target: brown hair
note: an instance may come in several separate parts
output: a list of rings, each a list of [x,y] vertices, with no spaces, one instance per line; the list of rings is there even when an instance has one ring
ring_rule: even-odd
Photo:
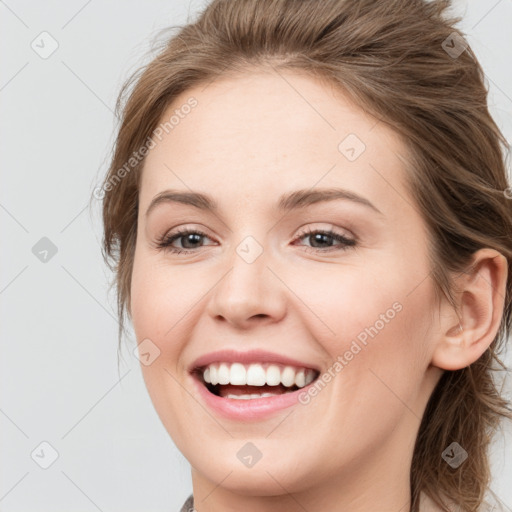
[[[135,73],[122,89],[116,107],[121,122],[109,170],[102,185],[104,234],[102,254],[115,275],[119,320],[119,345],[123,334],[125,311],[130,315],[130,291],[137,225],[138,197],[143,158],[132,159],[155,130],[166,107],[183,91],[226,75],[271,66],[277,71],[287,69],[326,79],[350,95],[355,104],[385,122],[401,135],[407,148],[408,186],[429,229],[431,274],[439,294],[444,294],[455,308],[453,275],[466,271],[473,252],[490,246],[504,255],[508,262],[505,307],[499,330],[488,350],[474,363],[457,371],[445,371],[429,401],[418,432],[411,469],[412,512],[417,512],[422,490],[444,510],[449,510],[446,496],[463,510],[478,511],[490,482],[488,446],[503,417],[512,418],[512,413],[492,373],[506,368],[497,356],[512,328],[512,210],[505,165],[506,141],[488,111],[483,70],[460,30],[454,27],[461,19],[444,16],[451,0],[234,0],[213,0],[194,22],[186,25],[170,38],[155,59]],[[468,459],[455,470],[445,462],[441,453],[454,441],[468,451]]]

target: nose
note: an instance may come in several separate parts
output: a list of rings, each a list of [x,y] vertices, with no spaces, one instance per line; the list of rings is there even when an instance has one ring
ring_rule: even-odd
[[[228,263],[229,267],[212,290],[207,308],[209,315],[217,321],[224,321],[237,328],[246,329],[259,323],[273,323],[283,318],[286,312],[286,305],[285,288],[280,280],[276,276],[276,271],[266,266],[270,263],[266,250],[253,261],[247,260],[234,250],[232,257]]]

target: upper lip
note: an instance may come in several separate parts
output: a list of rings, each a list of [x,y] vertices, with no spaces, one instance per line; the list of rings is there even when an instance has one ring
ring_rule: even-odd
[[[316,366],[287,356],[259,349],[241,352],[235,350],[225,349],[205,354],[196,359],[190,366],[188,370],[192,372],[215,362],[228,362],[232,363],[237,362],[244,364],[257,363],[273,363],[303,368],[307,368],[319,371]]]

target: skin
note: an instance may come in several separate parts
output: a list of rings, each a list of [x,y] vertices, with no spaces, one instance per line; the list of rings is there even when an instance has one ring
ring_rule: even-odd
[[[164,121],[193,95],[199,104],[150,150],[145,163],[140,191],[137,239],[132,279],[130,312],[138,342],[148,338],[161,352],[151,365],[142,365],[144,380],[157,412],[173,441],[191,464],[195,508],[200,512],[223,511],[404,511],[410,508],[409,476],[414,444],[425,405],[444,370],[462,368],[477,359],[494,339],[501,318],[506,274],[506,258],[489,248],[476,252],[477,271],[459,278],[461,317],[445,302],[436,302],[427,256],[427,229],[406,189],[405,146],[389,126],[364,112],[331,86],[301,74],[258,70],[241,76],[233,76],[183,92],[161,116]],[[256,422],[229,421],[207,410],[193,386],[187,368],[199,355],[225,348],[243,351],[257,348],[291,356],[327,371],[364,329],[374,325],[397,302],[401,308],[307,405],[298,404]],[[347,199],[324,202],[285,214],[275,208],[280,195],[296,189],[343,187],[369,199],[382,213]],[[152,198],[166,189],[207,193],[220,205],[216,214],[180,203],[161,203],[145,216]],[[178,229],[198,229],[207,235],[194,245],[185,245],[190,238],[177,239],[173,246],[193,251],[188,254],[175,254],[157,247],[157,239]],[[357,241],[357,246],[345,248],[333,238],[318,244],[302,230],[330,230]],[[357,160],[349,161],[337,147],[352,132],[367,146]],[[263,253],[250,265],[236,253],[237,246],[250,235],[262,246]],[[255,444],[263,456],[252,468],[246,468],[236,456],[247,440]]]

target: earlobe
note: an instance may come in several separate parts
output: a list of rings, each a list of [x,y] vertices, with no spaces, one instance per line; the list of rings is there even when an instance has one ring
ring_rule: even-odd
[[[456,299],[458,308],[458,313],[447,303],[443,303],[439,323],[439,335],[435,343],[432,359],[432,365],[446,370],[457,370],[468,366],[477,360],[488,348],[497,334],[503,316],[508,271],[507,260],[502,254],[495,250],[488,248],[476,251],[468,270],[456,279],[457,289]]]

